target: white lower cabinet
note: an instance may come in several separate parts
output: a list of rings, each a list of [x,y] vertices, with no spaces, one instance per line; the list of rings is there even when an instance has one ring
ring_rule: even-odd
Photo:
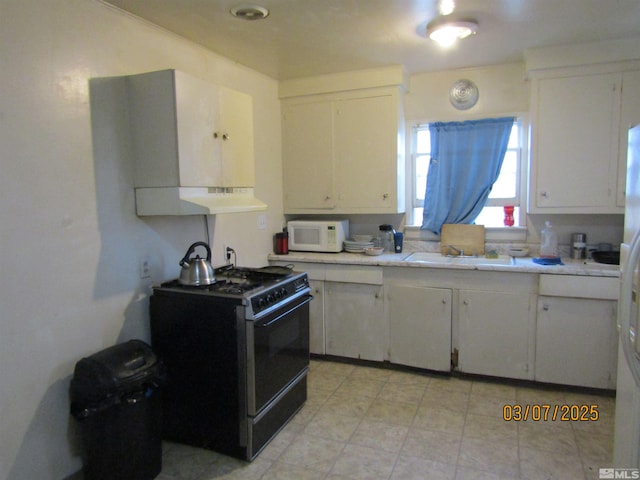
[[[383,361],[385,357],[388,332],[384,312],[384,306],[383,285],[348,283],[326,281],[324,285],[325,289],[324,301],[326,338],[326,354],[366,360]]]
[[[392,363],[440,371],[449,371],[451,367],[451,334],[452,290],[443,288],[430,288],[394,284],[384,286],[387,303],[387,316],[389,324],[389,361]]]
[[[535,322],[535,295],[523,293],[513,293],[473,290],[460,290],[458,304],[458,370],[468,373],[519,379],[533,379],[533,334]]]
[[[615,388],[616,357],[616,330],[615,301],[551,297],[539,297],[538,304],[536,343],[536,373],[535,377],[537,381],[597,388]]]
[[[389,361],[395,364],[446,372],[451,369],[451,354],[457,352],[457,370],[465,373],[596,388],[614,389],[616,380],[617,342],[616,317],[618,278],[603,277],[409,268],[384,268],[368,266],[300,263],[294,269],[309,273],[312,300],[310,307],[310,345],[312,353],[375,361]]]
[[[560,276],[552,276],[541,275],[541,293],[547,294],[539,296],[537,310],[535,380],[543,382],[598,388],[616,388],[617,349],[616,310],[617,278],[574,278],[571,283],[562,282]],[[566,296],[552,296],[548,293]]]
[[[310,280],[311,295],[314,297],[310,305],[310,310],[309,314],[310,328],[309,338],[310,344],[310,352],[314,354],[324,355],[326,353],[325,348],[324,308],[324,282],[320,280]]]

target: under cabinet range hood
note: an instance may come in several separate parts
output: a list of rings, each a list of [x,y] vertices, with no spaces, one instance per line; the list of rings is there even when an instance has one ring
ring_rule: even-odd
[[[253,100],[251,96],[220,85],[215,85],[176,70],[172,69],[126,76],[127,103],[134,161],[134,181],[137,215],[196,215],[266,210],[266,204],[254,197],[255,175],[253,131]]]
[[[188,187],[163,187],[161,188],[136,188],[136,211],[139,216],[164,215],[193,215],[244,212],[264,210],[268,207],[253,195],[253,188],[210,188]]]

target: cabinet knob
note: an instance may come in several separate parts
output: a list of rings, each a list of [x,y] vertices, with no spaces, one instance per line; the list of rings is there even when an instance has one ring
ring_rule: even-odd
[[[384,193],[382,196],[384,200],[388,199],[389,198],[389,194],[388,193]]]
[[[442,304],[444,305],[448,304],[447,303],[446,299],[442,299]]]
[[[468,300],[463,300],[463,305],[468,306],[469,304]]]
[[[547,199],[549,196],[547,191],[541,191],[540,194],[541,197],[545,199]]]
[[[230,135],[227,133],[223,133],[222,135],[218,132],[213,132],[213,137],[214,139],[218,139],[220,137],[225,141],[230,139]]]
[[[542,306],[543,311],[548,311],[550,310],[550,306],[547,304],[543,304],[543,308]]]

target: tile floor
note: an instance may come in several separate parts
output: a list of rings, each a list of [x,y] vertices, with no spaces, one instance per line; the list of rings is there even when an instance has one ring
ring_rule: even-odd
[[[163,469],[157,480],[270,479],[325,479],[330,480],[375,479],[527,479],[598,480],[598,468],[611,465],[615,398],[556,389],[552,390],[400,371],[394,369],[366,367],[323,360],[312,360],[307,401],[304,407],[251,464],[205,450],[170,443],[164,444]],[[594,422],[529,421],[519,422],[502,420],[504,405],[598,405],[599,420]]]

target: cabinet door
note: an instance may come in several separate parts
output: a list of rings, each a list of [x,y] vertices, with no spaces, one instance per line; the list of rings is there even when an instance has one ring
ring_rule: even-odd
[[[221,150],[222,168],[222,186],[229,187],[251,187],[255,185],[253,122],[253,107],[252,96],[226,88],[220,86],[219,93],[220,130],[217,136],[217,140]]]
[[[464,372],[502,377],[524,379],[533,379],[533,326],[535,322],[535,312],[532,306],[531,296],[526,294],[459,290],[458,319],[459,370]]]
[[[537,381],[597,388],[615,388],[615,378],[617,355],[617,343],[615,305],[614,301],[541,296],[538,300],[537,315],[535,377]]]
[[[532,212],[577,213],[601,213],[620,212],[616,206],[617,162],[620,82],[622,77],[618,74],[599,74],[570,77],[541,79],[537,81],[537,112],[534,118],[533,130],[533,182],[530,206]]]
[[[179,185],[185,187],[195,187],[222,186],[223,182],[220,145],[221,140],[214,137],[214,133],[220,131],[221,127],[220,123],[219,104],[220,88],[216,86],[178,71],[175,71],[175,80],[176,125],[178,149],[177,153],[179,166]]]
[[[325,348],[324,308],[324,282],[319,280],[310,280],[311,293],[314,297],[310,305],[310,349],[311,353],[323,355],[326,353]]]
[[[399,285],[384,286],[388,302],[387,307],[387,313],[389,332],[389,360],[393,363],[434,370],[449,371],[451,366],[451,306],[452,293],[450,289],[428,288]]]
[[[176,71],[175,78],[178,148],[180,179],[180,186],[227,187],[251,187],[255,185],[254,170],[253,123],[252,98],[248,95],[223,87],[214,85]]]
[[[383,361],[387,347],[387,330],[385,324],[384,310],[383,287],[378,285],[332,282],[326,281],[325,286],[325,310],[326,350],[327,354],[345,357],[378,361]]]
[[[339,197],[338,202],[341,209],[347,209],[377,211],[388,208],[393,212],[397,207],[398,131],[398,100],[391,95],[343,100],[336,102],[335,123],[336,191]]]
[[[333,103],[329,101],[321,101],[314,103],[294,104],[286,106],[283,118],[283,173],[285,210],[300,209],[331,209],[335,207],[336,201],[334,194],[333,175],[334,164],[333,149]]]

